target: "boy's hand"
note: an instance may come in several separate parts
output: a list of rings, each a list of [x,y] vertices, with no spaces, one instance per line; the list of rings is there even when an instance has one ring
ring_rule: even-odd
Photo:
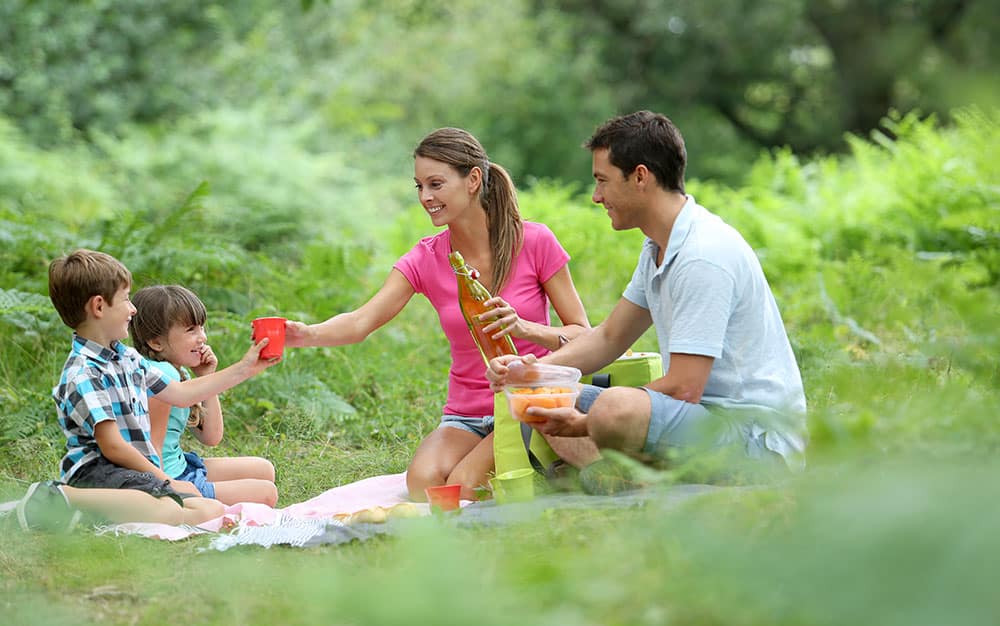
[[[192,494],[201,497],[202,495],[192,482],[171,479],[169,482],[169,486],[176,492],[186,494]]]
[[[205,344],[199,349],[201,362],[198,366],[192,367],[192,372],[197,376],[201,376],[215,372],[218,365],[218,360],[209,344]]]

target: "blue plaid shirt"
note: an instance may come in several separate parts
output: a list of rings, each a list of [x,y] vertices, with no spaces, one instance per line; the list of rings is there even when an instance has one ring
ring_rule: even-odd
[[[63,369],[59,385],[53,389],[53,397],[57,407],[59,423],[67,438],[67,452],[60,463],[61,479],[66,481],[83,466],[101,456],[101,451],[94,436],[96,423],[115,419],[122,437],[159,468],[160,460],[150,438],[150,425],[148,413],[148,396],[157,394],[167,387],[169,380],[134,349],[116,341],[108,348],[74,334],[70,353]]]

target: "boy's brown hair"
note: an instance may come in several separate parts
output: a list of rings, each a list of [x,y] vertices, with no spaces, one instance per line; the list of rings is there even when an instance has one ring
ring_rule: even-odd
[[[69,327],[75,329],[86,320],[86,304],[92,297],[100,295],[111,304],[118,290],[131,286],[132,279],[130,271],[119,261],[106,253],[80,249],[56,259],[49,265],[49,297],[64,323]]]

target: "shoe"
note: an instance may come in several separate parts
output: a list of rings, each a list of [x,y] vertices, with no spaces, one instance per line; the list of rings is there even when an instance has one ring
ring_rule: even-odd
[[[83,514],[79,511],[72,508],[65,494],[59,484],[53,481],[35,482],[30,485],[25,495],[18,503],[16,508],[17,518],[22,529],[26,531],[37,530],[65,533],[71,532]]]
[[[634,483],[634,479],[627,468],[609,459],[600,459],[583,468],[579,475],[580,483],[584,492],[590,495],[612,495],[636,489],[641,486]]]
[[[557,459],[546,469],[546,478],[549,484],[554,490],[564,492],[579,491],[579,470],[561,459]]]
[[[611,450],[603,450],[603,457],[580,470],[579,480],[583,491],[590,495],[612,495],[637,490],[672,481],[672,474],[651,468],[621,453]]]

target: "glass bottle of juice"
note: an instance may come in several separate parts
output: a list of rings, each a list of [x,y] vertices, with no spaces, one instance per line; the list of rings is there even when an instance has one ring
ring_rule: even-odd
[[[494,321],[480,322],[480,315],[491,309],[483,305],[492,296],[478,279],[478,271],[468,266],[459,251],[454,251],[449,254],[449,260],[457,278],[459,304],[464,318],[485,362],[495,357],[506,354],[518,354],[512,339],[508,334],[496,340],[490,334],[483,331],[483,327]]]

